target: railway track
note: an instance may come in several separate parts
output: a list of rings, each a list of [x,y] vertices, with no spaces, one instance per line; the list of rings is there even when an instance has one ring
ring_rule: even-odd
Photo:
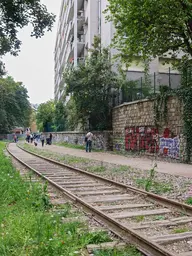
[[[9,144],[8,150],[10,154],[23,164],[51,183],[66,195],[74,202],[81,207],[87,212],[92,214],[95,218],[100,220],[106,224],[110,230],[111,230],[126,242],[134,244],[140,251],[149,256],[192,256],[192,207],[178,202],[174,201],[128,186],[124,185],[81,170],[38,155],[27,152],[13,144]]]

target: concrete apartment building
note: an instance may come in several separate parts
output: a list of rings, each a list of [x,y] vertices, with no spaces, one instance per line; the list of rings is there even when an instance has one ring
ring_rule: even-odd
[[[55,88],[54,92],[56,101],[61,97],[64,87],[64,80],[62,76],[63,72],[68,65],[72,64],[77,66],[79,62],[84,60],[88,53],[88,49],[90,49],[95,35],[99,35],[103,46],[109,46],[115,32],[114,25],[110,22],[106,22],[103,12],[106,8],[108,1],[106,0],[62,0],[56,41],[54,54],[55,56]],[[152,83],[159,84],[166,84],[170,83],[175,84],[179,84],[179,77],[178,72],[172,69],[170,64],[164,65],[164,59],[159,57],[153,60],[150,64],[149,71],[151,75]],[[127,71],[127,75],[128,79],[137,80],[144,76],[144,66],[142,62],[134,61]],[[112,56],[116,51],[112,48],[111,52]]]
[[[72,63],[77,66],[79,61],[82,61],[88,53],[88,49],[92,46],[94,35],[100,34],[101,24],[101,0],[62,0],[56,41],[55,50],[55,98],[59,99],[62,93],[64,85],[64,80],[62,77],[63,72],[68,65]]]

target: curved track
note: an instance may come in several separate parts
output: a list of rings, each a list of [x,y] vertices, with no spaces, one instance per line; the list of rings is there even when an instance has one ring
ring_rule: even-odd
[[[156,256],[192,256],[192,228],[185,228],[192,226],[192,207],[187,205],[183,204],[119,183],[115,182],[73,167],[27,152],[16,146],[16,144],[9,144],[8,150],[10,154],[26,166],[48,181],[59,189],[73,201],[87,212],[91,213],[98,219],[102,220],[112,231],[120,236],[125,242],[134,244],[140,250],[147,255]]]

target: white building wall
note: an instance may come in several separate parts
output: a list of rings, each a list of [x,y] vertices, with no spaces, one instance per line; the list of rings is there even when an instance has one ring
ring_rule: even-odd
[[[98,29],[99,24],[98,19],[99,15],[98,0],[92,1],[89,0],[88,9],[88,38],[87,36],[88,42],[88,49],[90,49],[92,47],[93,39],[95,35],[98,35],[99,31],[99,27]]]
[[[88,55],[88,49],[92,48],[92,45],[94,37],[100,35],[101,37],[101,43],[103,47],[107,47],[111,44],[113,37],[115,33],[115,29],[112,22],[106,22],[105,15],[103,11],[107,8],[108,0],[63,0],[61,6],[60,17],[58,26],[57,37],[55,47],[55,93],[55,98],[58,99],[60,94],[63,87],[63,80],[62,75],[65,68],[69,65],[72,59],[75,65],[77,65],[79,60],[83,58]],[[137,79],[143,76],[144,69],[142,64],[140,63],[137,65],[134,61],[128,70],[128,79]],[[149,71],[151,74],[158,73],[162,72],[163,67],[162,64],[162,57],[160,61],[159,58],[155,58],[149,65]],[[80,11],[82,11],[83,21],[77,20],[81,12],[79,13],[80,8],[84,8]],[[117,54],[117,49],[111,49],[111,56]],[[118,63],[115,64],[112,70],[117,71],[117,67]]]
[[[106,22],[105,15],[104,13],[103,15],[103,11],[107,8],[108,1],[106,0],[100,0],[101,2],[101,42],[104,47],[106,47],[110,45],[113,37],[112,30],[113,29],[112,26],[112,22]]]

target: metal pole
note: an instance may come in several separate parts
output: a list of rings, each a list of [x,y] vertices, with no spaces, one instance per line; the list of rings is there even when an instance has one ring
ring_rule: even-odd
[[[141,100],[143,98],[142,95],[142,88],[143,90],[142,85],[143,78],[141,76]]]
[[[170,74],[171,76],[170,68],[169,66],[169,88],[171,88],[171,79]]]
[[[156,92],[156,73],[154,71],[154,95]]]

